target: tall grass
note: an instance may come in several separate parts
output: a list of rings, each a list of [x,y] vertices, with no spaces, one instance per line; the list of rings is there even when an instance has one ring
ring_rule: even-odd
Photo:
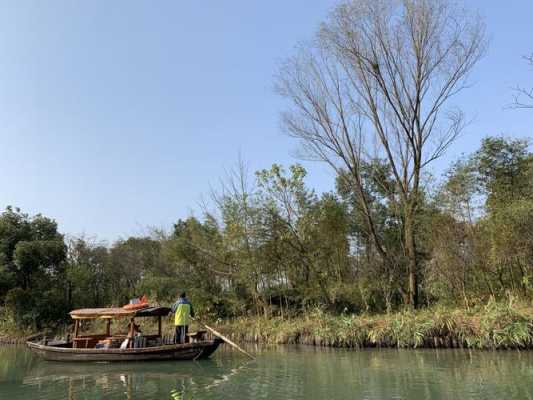
[[[408,310],[386,315],[346,315],[334,316],[317,309],[306,315],[293,319],[267,318],[245,318],[223,323],[219,326],[227,334],[238,340],[275,344],[296,343],[340,347],[388,347],[411,348],[433,347],[485,349],[520,349],[533,348],[533,307],[529,304],[508,302],[504,303],[491,301],[485,305],[468,310],[439,307],[416,311]]]
[[[409,310],[383,315],[332,315],[317,309],[299,317],[290,319],[255,317],[218,322],[218,329],[236,340],[259,343],[274,344],[306,344],[320,346],[347,347],[354,348],[373,347],[424,348],[454,348],[458,347],[477,349],[533,349],[533,303],[514,302],[512,298],[506,302],[499,302],[492,300],[481,306],[473,307],[468,310],[441,306],[415,311]],[[8,314],[0,313],[0,337],[25,337],[35,332],[20,330]],[[150,333],[156,332],[156,321],[149,319],[138,319],[143,332]],[[87,324],[86,329],[93,332],[105,331],[104,321],[92,321]],[[50,330],[51,334],[58,336],[64,336],[72,330],[71,326],[64,325]],[[170,318],[163,323],[163,334],[169,336],[173,334],[173,325]],[[127,321],[113,323],[113,332],[124,331]],[[190,329],[204,329],[193,324]]]

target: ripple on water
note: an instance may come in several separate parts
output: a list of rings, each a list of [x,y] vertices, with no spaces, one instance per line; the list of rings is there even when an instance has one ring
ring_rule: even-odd
[[[173,400],[202,399],[340,399],[371,400],[397,399],[408,400],[462,399],[469,400],[512,400],[533,398],[533,352],[473,352],[453,350],[372,350],[352,351],[293,346],[256,349],[259,358],[255,361],[248,361],[232,351],[222,351],[212,359],[199,362],[67,364],[39,361],[23,347],[0,348],[0,398],[12,400],[23,399],[84,399],[169,399]]]

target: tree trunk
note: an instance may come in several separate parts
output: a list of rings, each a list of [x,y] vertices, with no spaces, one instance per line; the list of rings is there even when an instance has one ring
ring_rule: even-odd
[[[405,243],[405,253],[407,260],[407,273],[408,277],[407,294],[407,303],[414,308],[417,308],[419,302],[418,295],[418,284],[417,279],[418,263],[414,230],[414,214],[409,211],[405,217],[404,227]]]

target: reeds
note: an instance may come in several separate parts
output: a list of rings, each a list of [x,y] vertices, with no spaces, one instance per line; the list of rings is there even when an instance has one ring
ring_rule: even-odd
[[[439,306],[416,311],[408,310],[382,315],[333,315],[318,309],[297,317],[288,319],[259,317],[238,319],[219,322],[219,329],[225,334],[239,341],[270,344],[306,344],[310,345],[354,348],[375,347],[419,348],[519,349],[533,349],[533,304],[516,302],[511,298],[508,302],[490,301],[486,304],[470,308],[469,310]],[[16,331],[14,322],[4,317],[0,321],[0,338],[7,343],[14,338],[24,338],[32,332]],[[148,332],[156,332],[155,321],[142,321],[142,330]],[[65,336],[72,328],[65,326],[51,330],[57,336]],[[92,331],[104,331],[103,321],[95,321],[88,328]],[[164,324],[164,334],[173,335],[173,327],[170,320]],[[113,331],[120,330],[120,324],[113,324]],[[192,326],[192,330],[199,328]]]
[[[367,347],[429,348],[514,349],[533,348],[533,307],[529,304],[509,302],[505,303],[490,301],[485,305],[467,310],[440,306],[417,311],[408,310],[385,315],[332,315],[317,309],[307,315],[292,319],[243,318],[222,323],[221,328],[227,334],[238,340],[260,343],[277,344],[295,343],[325,346],[358,348]]]

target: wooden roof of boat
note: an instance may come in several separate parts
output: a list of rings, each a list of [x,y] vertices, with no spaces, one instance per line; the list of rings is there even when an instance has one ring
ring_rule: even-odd
[[[167,316],[171,309],[167,307],[148,307],[143,309],[133,310],[128,310],[121,308],[90,308],[73,310],[69,313],[72,319],[111,319],[125,317],[148,317]]]

